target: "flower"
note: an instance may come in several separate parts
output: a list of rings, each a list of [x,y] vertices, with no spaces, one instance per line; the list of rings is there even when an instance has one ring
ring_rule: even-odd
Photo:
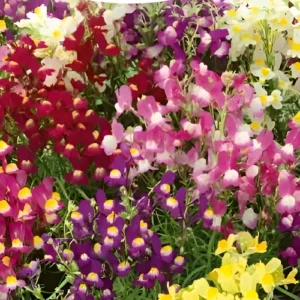
[[[295,188],[294,177],[286,171],[282,170],[279,174],[279,190],[281,198],[278,202],[276,207],[278,211],[278,212],[283,213],[287,212],[288,213],[292,213],[298,211],[300,208],[298,207],[299,205],[298,191],[295,191]]]
[[[216,254],[225,253],[222,259],[221,266],[210,272],[206,279],[202,278],[195,280],[192,285],[179,290],[177,285],[169,287],[169,294],[160,294],[158,299],[197,299],[200,297],[207,300],[220,299],[235,299],[235,295],[241,294],[243,299],[260,299],[258,292],[261,285],[266,296],[272,295],[275,287],[286,283],[292,284],[296,284],[295,276],[297,272],[296,269],[292,270],[285,279],[282,265],[280,260],[276,258],[272,258],[266,265],[260,262],[249,265],[247,256],[252,254],[249,251],[246,256],[243,251],[251,248],[256,240],[252,238],[250,234],[246,232],[241,232],[236,235],[231,234],[228,239],[219,241]],[[235,241],[240,242],[243,250],[239,251],[242,248],[232,246]],[[229,298],[221,298],[226,295]]]

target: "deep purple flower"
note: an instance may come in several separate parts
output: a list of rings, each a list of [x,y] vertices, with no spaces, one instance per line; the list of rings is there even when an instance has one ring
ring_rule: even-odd
[[[113,282],[112,280],[108,278],[104,278],[103,280],[102,293],[101,300],[106,300],[115,299],[116,294],[113,291]]]
[[[167,171],[162,177],[160,183],[154,187],[154,190],[159,197],[166,197],[170,195],[171,189],[171,184],[173,184],[175,180],[176,176],[172,171]]]
[[[133,285],[136,286],[144,287],[150,289],[154,287],[155,283],[155,281],[152,281],[147,278],[146,274],[142,273],[143,274],[140,274],[138,278],[135,281],[134,279]]]
[[[99,273],[101,269],[101,263],[98,261],[92,245],[91,242],[88,241],[81,244],[79,243],[72,243],[70,247],[74,254],[74,259],[76,262],[79,268],[81,273],[87,275],[91,272],[96,269],[97,269]]]
[[[114,160],[110,167],[111,169],[108,175],[106,176],[105,176],[104,180],[107,185],[111,187],[123,186],[123,185],[127,186],[129,184],[129,180],[126,173],[125,174],[126,168],[126,162],[119,154]]]
[[[107,257],[108,261],[110,265],[113,269],[116,274],[120,277],[126,277],[129,273],[131,271],[131,267],[128,261],[127,260],[123,261],[119,261],[116,256],[112,253],[109,253]]]
[[[98,224],[98,229],[101,235],[102,243],[103,247],[103,251],[110,250],[114,248],[115,249],[119,247],[122,239],[123,239],[123,234],[122,234],[124,223],[124,221],[122,222],[123,219],[121,218],[118,219],[118,222],[113,222],[112,224],[108,222],[107,222],[105,217],[99,217]]]
[[[99,189],[96,194],[96,199],[100,213],[106,216],[113,212],[118,213],[125,210],[123,206],[119,201],[110,199],[111,200],[107,200],[106,197],[106,196],[103,190]]]
[[[77,211],[72,212],[71,217],[72,223],[73,221],[74,236],[79,240],[92,235],[93,233],[93,225],[94,211],[91,205],[91,201],[89,200],[81,200]]]
[[[185,208],[185,203],[186,191],[184,187],[181,187],[176,194],[176,196],[174,197],[168,197],[163,201],[162,202],[162,207],[170,212],[171,216],[175,218],[184,218]]]
[[[137,215],[132,219],[131,223],[125,230],[127,242],[130,248],[129,249],[130,254],[134,257],[138,257],[142,255],[145,251],[148,246],[147,242],[150,238],[147,223],[142,220],[141,219],[139,215]]]

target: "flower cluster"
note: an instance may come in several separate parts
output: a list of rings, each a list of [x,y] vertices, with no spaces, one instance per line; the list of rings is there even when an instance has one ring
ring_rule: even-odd
[[[45,178],[41,184],[31,189],[26,186],[27,176],[26,172],[18,168],[17,164],[8,161],[7,156],[12,153],[13,148],[0,139],[0,147],[1,169],[0,176],[1,180],[0,223],[1,227],[0,234],[0,291],[1,299],[7,299],[8,295],[13,293],[19,287],[25,287],[27,279],[32,279],[28,283],[30,287],[34,288],[34,278],[40,271],[38,260],[29,260],[29,255],[35,249],[41,249],[43,246],[43,241],[41,237],[41,233],[46,230],[47,226],[59,223],[60,219],[58,213],[64,205],[60,197],[59,193],[53,191],[53,179],[49,178]]]
[[[300,42],[298,37],[299,33],[299,5],[298,1],[263,1],[259,2],[250,0],[242,3],[234,0],[217,22],[229,30],[229,34],[227,38],[231,40],[232,47],[230,49],[229,56],[232,61],[237,61],[239,58],[247,56],[247,61],[242,60],[241,69],[245,72],[249,73],[249,77],[255,89],[256,98],[255,106],[257,111],[264,111],[266,108],[271,107],[277,110],[281,108],[283,97],[288,95],[291,90],[294,93],[299,90],[299,61],[298,63],[299,53],[298,46]]]
[[[36,8],[42,5],[46,6],[46,7],[52,4],[51,14],[61,18],[67,14],[68,14],[68,9],[67,4],[60,1],[55,1],[54,3],[50,3],[53,2],[48,0],[36,1],[24,1],[16,0],[18,1],[8,0],[3,0],[0,4],[0,14],[1,18],[4,17],[8,17],[14,20],[14,21],[18,21],[25,18],[27,13],[31,12]]]
[[[66,179],[72,182],[83,184],[87,184],[88,180],[87,176],[84,172],[90,167],[91,163],[95,162],[91,172],[95,173],[94,178],[98,178],[99,168],[105,166],[105,155],[101,147],[101,142],[104,136],[111,131],[110,125],[104,117],[100,117],[94,110],[89,109],[87,100],[70,92],[64,82],[58,82],[50,89],[45,89],[42,82],[38,79],[47,77],[48,72],[34,56],[34,51],[38,49],[31,38],[26,36],[10,52],[2,47],[3,55],[8,53],[8,58],[2,64],[2,69],[14,75],[12,80],[3,78],[1,84],[4,91],[0,97],[2,104],[0,112],[0,119],[7,139],[15,142],[20,135],[25,135],[29,143],[18,147],[19,164],[21,169],[31,173],[37,171],[34,162],[36,153],[48,144],[58,153],[70,160],[74,170],[66,175]],[[80,90],[75,81],[70,81]],[[30,71],[30,76],[25,75]],[[98,160],[94,159],[97,154]],[[57,80],[55,76],[54,83]]]
[[[265,299],[266,296],[272,296],[275,288],[281,285],[296,284],[295,276],[297,273],[297,269],[293,269],[285,278],[283,268],[280,260],[277,258],[273,258],[266,263],[260,262],[249,264],[248,256],[255,253],[264,253],[267,249],[267,242],[258,243],[258,237],[252,238],[250,234],[246,232],[241,232],[235,235],[229,235],[228,239],[219,241],[216,255],[225,253],[222,259],[221,266],[212,270],[206,277],[194,281],[192,285],[179,290],[179,285],[174,285],[169,288],[169,294],[160,294],[158,299],[162,300],[191,299],[229,300],[238,299],[246,300]]]
[[[121,278],[127,276],[132,270],[136,270],[137,277],[132,284],[143,287],[153,288],[156,282],[163,283],[170,279],[170,275],[182,272],[185,260],[178,252],[169,245],[162,245],[158,234],[151,230],[149,214],[145,214],[151,201],[146,195],[131,200],[124,187],[121,198],[108,199],[102,189],[97,191],[95,200],[81,200],[77,209],[71,213],[72,232],[73,240],[68,243],[61,239],[54,239],[47,235],[43,237],[44,243],[45,261],[61,263],[66,270],[76,268],[80,274],[76,276],[68,299],[74,299],[86,297],[92,298],[96,290],[101,290],[101,299],[113,299],[115,295],[112,289],[113,285],[113,279],[117,276]]]

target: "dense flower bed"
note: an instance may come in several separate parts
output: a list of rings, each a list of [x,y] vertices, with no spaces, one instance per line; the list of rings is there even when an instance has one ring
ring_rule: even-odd
[[[0,299],[83,299],[238,300],[273,299],[298,299],[300,295],[297,272],[300,255],[300,190],[299,175],[300,123],[300,2],[281,0],[207,0],[203,1],[187,0],[125,5],[105,4],[97,0],[53,0],[33,1],[4,0],[0,5],[0,161]]]

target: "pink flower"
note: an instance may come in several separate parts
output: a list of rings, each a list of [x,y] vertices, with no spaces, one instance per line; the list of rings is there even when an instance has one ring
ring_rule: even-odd
[[[290,174],[286,170],[282,170],[279,174],[279,193],[281,197],[281,198],[277,203],[276,207],[278,212],[282,214],[285,213],[292,213],[296,212],[300,210],[300,191],[296,189],[296,184],[294,181],[294,176]]]
[[[162,127],[166,129],[171,129],[169,128],[171,127],[166,124],[169,120],[169,119],[163,117],[162,111],[161,110],[161,106],[155,101],[154,97],[150,96],[149,96],[144,99],[139,101],[137,106],[138,110],[137,111],[140,116],[144,118],[147,124],[149,125],[147,129],[149,130],[157,126]]]
[[[131,110],[132,100],[132,94],[131,90],[129,86],[123,85],[116,91],[117,101],[117,102],[115,105],[116,110],[117,112],[116,117],[118,118],[124,111]]]

